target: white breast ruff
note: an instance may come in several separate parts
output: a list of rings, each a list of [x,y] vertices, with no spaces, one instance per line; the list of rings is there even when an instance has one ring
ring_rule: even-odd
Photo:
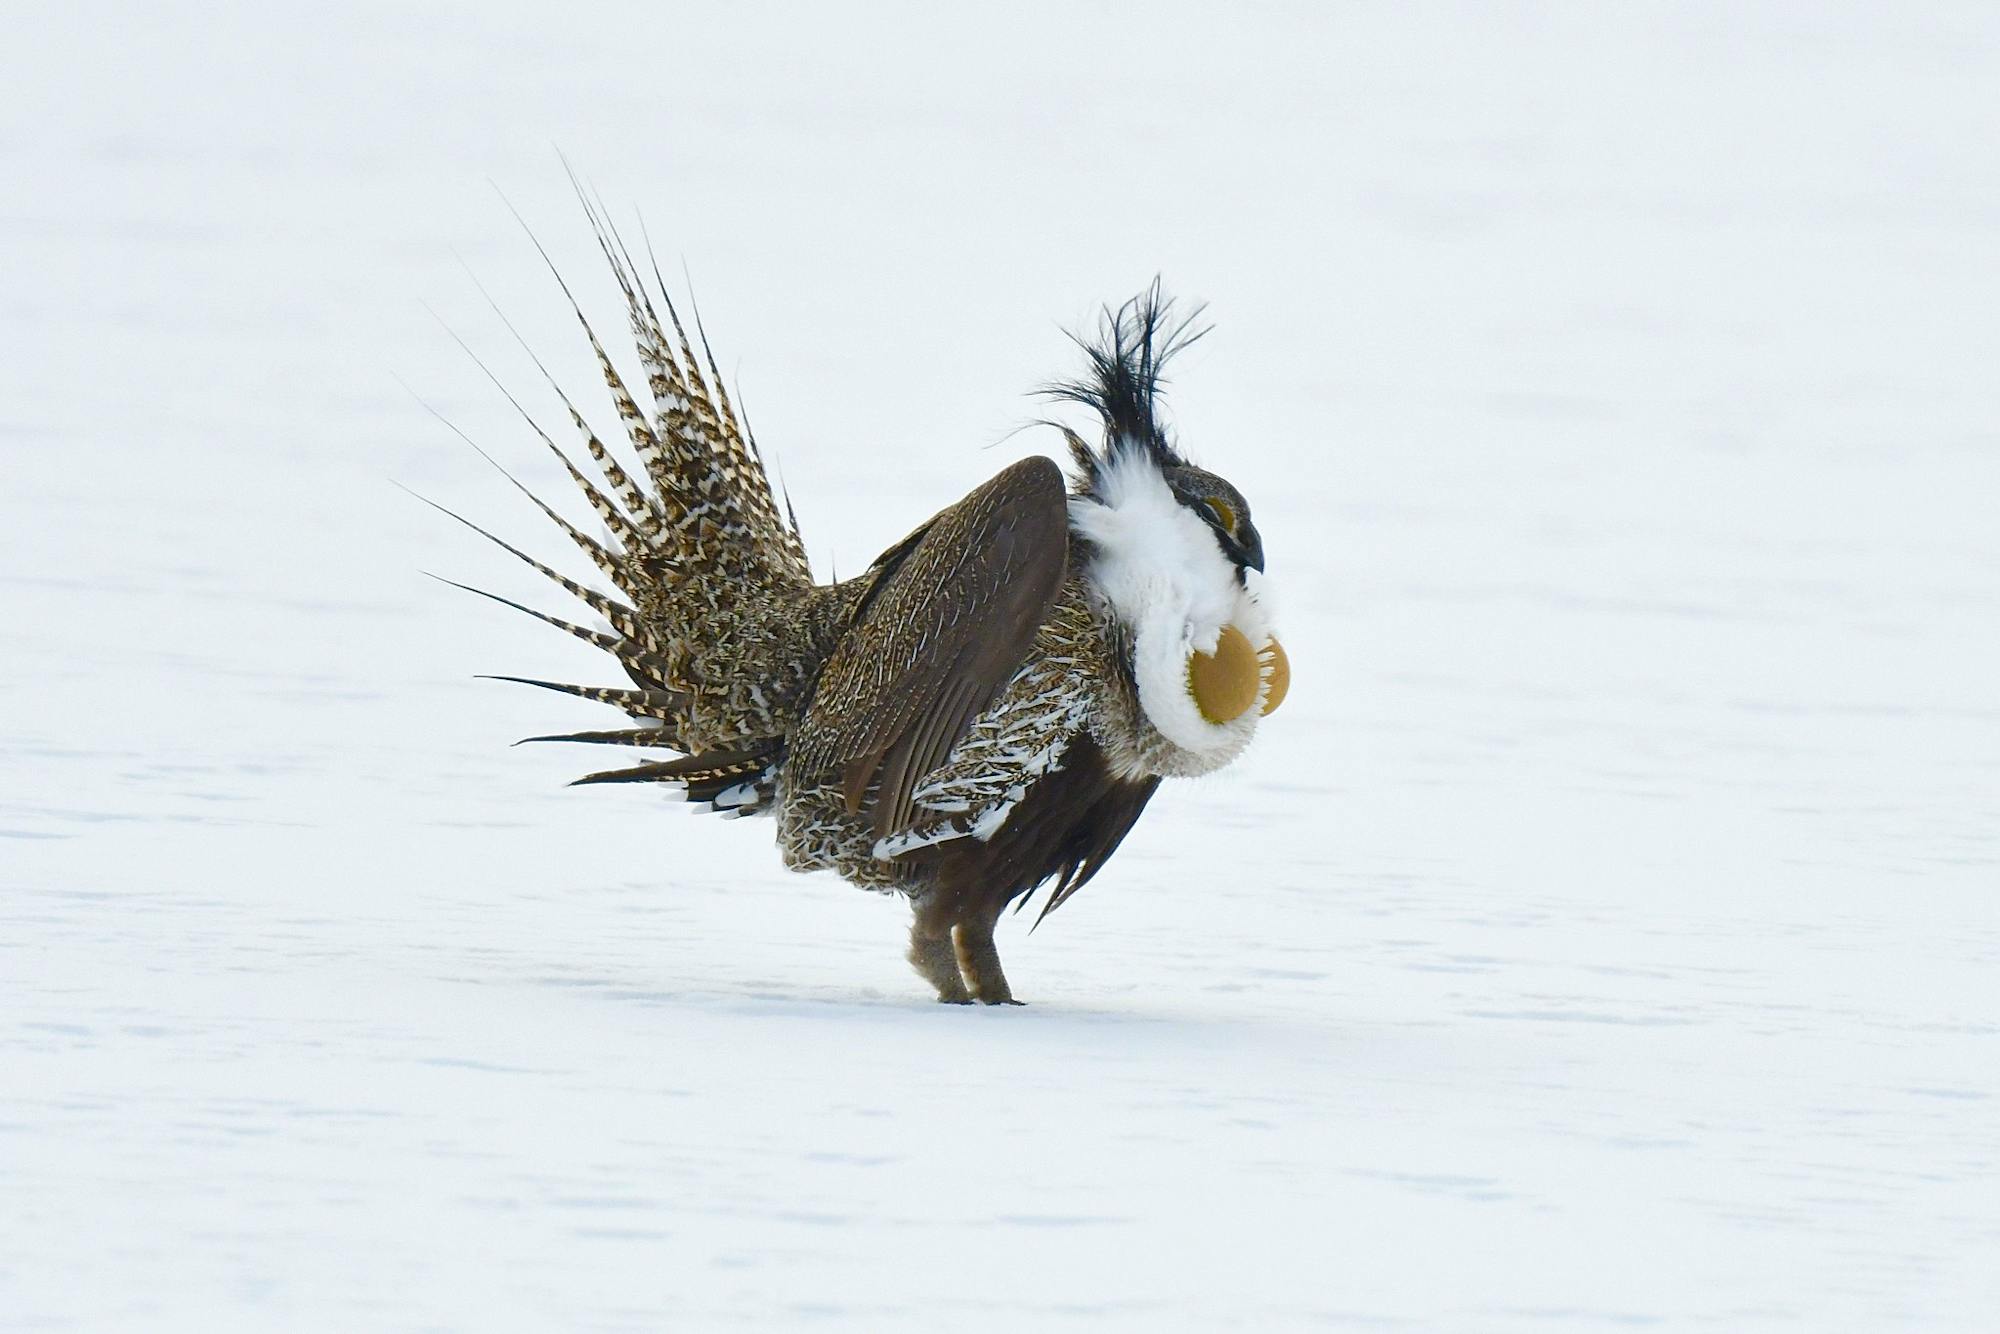
[[[1257,728],[1258,708],[1223,724],[1205,720],[1188,689],[1188,659],[1193,652],[1213,653],[1223,627],[1233,623],[1258,647],[1271,638],[1271,617],[1263,601],[1264,580],[1252,570],[1246,587],[1205,521],[1179,502],[1153,461],[1141,450],[1120,448],[1099,475],[1096,497],[1071,497],[1070,519],[1073,530],[1096,548],[1088,577],[1111,617],[1133,637],[1132,667],[1143,712],[1162,737],[1189,754],[1190,768],[1200,772],[1226,763],[1241,751]]]

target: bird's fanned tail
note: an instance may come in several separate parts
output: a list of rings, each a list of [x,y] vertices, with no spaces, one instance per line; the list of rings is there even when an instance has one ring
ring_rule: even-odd
[[[604,527],[602,537],[586,533],[521,483],[508,477],[623,595],[623,600],[585,586],[466,519],[456,518],[576,597],[606,622],[603,629],[581,626],[497,595],[484,594],[611,653],[631,680],[632,689],[503,677],[618,707],[642,726],[529,738],[672,749],[686,758],[588,775],[579,782],[675,782],[691,797],[739,814],[759,808],[784,747],[800,696],[822,656],[812,638],[814,586],[795,515],[780,509],[753,438],[731,402],[697,319],[701,358],[652,263],[650,287],[615,228],[579,186],[578,192],[598,245],[623,298],[629,331],[645,374],[646,407],[636,399],[565,280],[535,241],[582,328],[640,469],[623,465],[538,360],[534,363],[554,389],[596,476],[586,472],[505,389],[501,389],[558,460]]]

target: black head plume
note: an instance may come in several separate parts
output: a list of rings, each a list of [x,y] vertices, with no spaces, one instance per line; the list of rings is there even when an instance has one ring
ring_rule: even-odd
[[[1203,311],[1199,304],[1182,314],[1157,277],[1149,287],[1114,310],[1105,307],[1095,337],[1071,334],[1088,359],[1088,373],[1076,379],[1054,382],[1043,391],[1048,399],[1081,403],[1095,410],[1103,420],[1104,438],[1101,450],[1092,451],[1078,438],[1064,430],[1087,489],[1092,489],[1100,470],[1117,450],[1137,448],[1148,452],[1161,469],[1187,464],[1170,441],[1157,413],[1163,369],[1172,358],[1209,331],[1194,324]]]

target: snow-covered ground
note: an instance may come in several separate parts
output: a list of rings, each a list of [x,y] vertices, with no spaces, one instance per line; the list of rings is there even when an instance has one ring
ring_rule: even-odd
[[[484,1],[454,6],[9,7],[0,88],[0,1329],[1991,1329],[2000,1301],[2000,26],[1991,6],[1301,6],[1227,18],[1169,5],[1017,7],[978,23],[923,7],[591,11]],[[421,569],[542,598],[530,575],[394,488],[400,481],[554,554],[561,540],[402,386],[554,495],[561,481],[427,306],[544,412],[553,405],[465,268],[577,390],[593,389],[574,324],[488,178],[518,206],[607,325],[617,315],[555,148],[692,272],[709,327],[798,503],[816,561],[845,573],[1008,460],[1050,444],[1024,391],[1075,364],[1060,331],[1161,273],[1218,325],[1180,367],[1173,400],[1186,446],[1252,496],[1284,602],[1294,694],[1240,765],[1165,791],[1110,870],[1031,938],[1017,918],[1001,941],[1026,1010],[940,1008],[902,962],[901,905],[779,869],[767,825],[698,819],[643,792],[564,789],[590,758],[506,742],[605,719],[599,709],[470,675],[607,673],[585,648],[420,576]]]

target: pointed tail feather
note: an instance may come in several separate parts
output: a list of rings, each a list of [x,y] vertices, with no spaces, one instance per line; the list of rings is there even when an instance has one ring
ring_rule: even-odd
[[[521,603],[476,587],[438,576],[431,576],[443,583],[511,608],[595,646],[614,656],[632,679],[643,687],[650,682],[662,682],[672,679],[670,666],[657,655],[631,639],[579,626]]]
[[[673,735],[661,728],[639,727],[637,728],[604,730],[532,736],[520,739],[515,745],[535,743],[561,742],[624,745],[641,748],[680,749],[675,745]]]
[[[711,751],[678,759],[589,774],[572,782],[572,786],[636,783],[673,783],[683,786],[689,802],[704,803],[725,814],[738,816],[758,811],[771,797],[771,782],[779,748],[768,747],[750,750]]]
[[[619,708],[634,717],[651,717],[672,723],[686,707],[686,697],[677,691],[584,686],[502,674],[481,674],[479,678],[527,685],[575,696]]]
[[[679,520],[670,536],[681,542],[674,554],[691,562],[799,584],[811,584],[810,567],[796,532],[781,516],[766,471],[729,400],[704,333],[702,339],[714,385],[702,374],[700,361],[655,262],[650,264],[655,286],[649,288],[615,228],[578,186],[577,191],[602,253],[625,300],[628,325],[648,375],[655,416],[650,424],[627,417],[627,425],[669,512]],[[623,418],[631,397],[613,384],[613,397]],[[616,373],[606,359],[599,358],[609,384]]]
[[[725,387],[697,310],[698,352],[647,249],[650,284],[605,212],[571,175],[593,236],[619,290],[645,381],[646,407],[641,404],[543,245],[520,221],[582,330],[638,466],[629,466],[598,435],[497,305],[495,311],[553,390],[590,463],[571,458],[481,362],[480,366],[554,456],[605,527],[599,535],[586,532],[495,463],[495,467],[580,550],[625,599],[585,586],[444,506],[425,501],[556,583],[608,622],[609,631],[577,624],[468,585],[456,585],[521,611],[613,655],[633,681],[632,689],[577,685],[517,676],[492,676],[603,703],[661,725],[530,738],[677,750],[686,758],[587,775],[581,783],[673,781],[734,814],[757,809],[823,656],[824,623],[795,513],[782,512],[748,426]]]
[[[411,490],[411,495],[498,546],[563,588],[606,619],[618,632],[635,645],[651,649],[656,647],[632,608],[569,578],[462,516]]]

